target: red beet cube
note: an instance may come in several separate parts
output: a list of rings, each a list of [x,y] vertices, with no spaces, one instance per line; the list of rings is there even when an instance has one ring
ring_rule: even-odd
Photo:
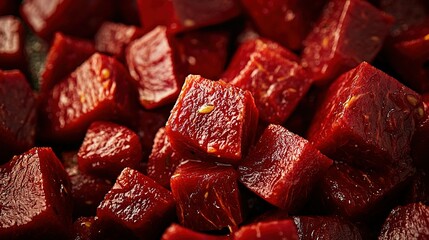
[[[162,233],[164,227],[169,226],[171,216],[174,215],[174,209],[175,203],[171,193],[151,179],[135,170],[129,168],[125,168],[118,177],[116,182],[99,206],[97,210],[97,217],[102,221],[108,223],[116,223],[123,227],[132,231],[136,236],[144,239],[148,239]]]
[[[246,158],[242,162],[238,168],[241,182],[248,188],[270,203],[280,208],[288,210],[294,210],[302,204],[307,198],[314,184],[319,178],[320,173],[327,169],[333,161],[323,155],[306,140],[290,132],[286,129],[277,125],[269,125],[262,135],[259,141]]]
[[[378,239],[382,240],[395,239],[427,239],[429,236],[429,206],[425,205],[421,203],[415,203],[404,206],[400,206],[392,210],[390,214],[386,220],[383,226],[380,234]]]
[[[177,224],[172,224],[164,233],[161,239],[162,240],[227,240],[231,238],[224,236],[213,236],[193,231]]]
[[[173,149],[192,159],[199,155],[202,160],[207,158],[226,163],[237,163],[244,156],[253,140],[257,125],[258,113],[252,96],[249,91],[245,91],[221,81],[216,82],[208,80],[196,75],[189,75],[186,80],[176,104],[172,110],[170,117],[166,125],[166,131],[169,137]]]
[[[260,222],[253,224],[241,227],[238,231],[234,233],[234,240],[246,240],[269,239],[278,239],[299,240],[296,226],[292,220],[282,220],[280,221]]]
[[[70,197],[70,183],[66,172],[58,159],[50,148],[34,148],[23,154],[15,156],[12,160],[0,168],[0,207],[0,239],[50,239],[51,236],[55,239],[63,238],[68,235],[72,222],[72,203]]]
[[[130,93],[129,80],[129,76],[125,68],[113,58],[96,53],[93,55],[78,68],[66,79],[55,86],[44,107],[43,123],[44,137],[60,142],[74,142],[82,140],[89,125],[94,121],[101,120],[115,120],[126,121],[132,113],[133,99]]]
[[[0,71],[0,144],[1,148],[0,153],[0,163],[3,163],[15,154],[18,154],[31,148],[34,144],[36,124],[36,100],[31,88],[23,74],[16,70],[8,71]]]
[[[309,130],[309,138],[321,152],[335,160],[342,161],[364,168],[378,168],[383,169],[409,158],[410,152],[410,143],[417,124],[417,120],[423,118],[423,107],[419,95],[381,71],[364,62],[354,69],[343,75],[334,82],[328,90],[325,98],[317,112]]]
[[[411,147],[411,151],[412,157],[416,166],[429,170],[429,163],[427,159],[429,155],[429,151],[428,147],[429,141],[429,93],[422,96],[423,104],[424,116],[421,120],[417,126],[412,140]]]
[[[238,176],[235,170],[231,166],[195,161],[185,161],[176,170],[170,181],[173,196],[177,203],[176,207],[179,220],[182,225],[191,229],[204,231],[213,230],[219,230],[227,227],[232,228],[237,226],[242,222],[242,218],[240,198],[237,181]]]
[[[112,123],[106,122],[95,122],[90,125],[84,140],[78,152],[78,161],[79,169],[84,173],[116,179],[120,172],[126,167],[137,169],[142,158],[142,151],[138,135],[126,127]]]
[[[22,24],[20,20],[16,17],[12,16],[4,16],[0,18],[0,69],[18,69],[25,70],[26,68],[25,61],[26,63],[24,46],[25,44],[24,29]]]
[[[313,73],[313,77],[318,84],[325,84],[334,79],[344,72],[353,68],[363,61],[372,61],[381,48],[384,40],[388,34],[393,21],[392,17],[382,12],[367,2],[362,0],[331,0],[325,8],[320,20],[309,35],[304,42],[305,47],[302,57],[302,64],[306,67]]]
[[[235,0],[214,1],[210,0],[197,1],[191,0],[137,0],[140,16],[141,23],[144,27],[145,31],[149,31],[159,25],[166,26],[171,32],[178,32],[213,25],[224,22],[240,14],[240,8],[239,3]]]
[[[338,239],[359,240],[363,239],[359,230],[355,225],[350,222],[339,217],[331,216],[300,216],[296,217],[292,217],[297,229],[300,240],[325,239]]]
[[[146,109],[151,109],[174,102],[180,91],[181,84],[183,81],[183,77],[179,70],[181,68],[177,53],[174,52],[176,41],[166,33],[166,28],[162,27],[158,27],[147,34],[131,43],[128,48],[126,58],[129,70],[138,88],[140,102]]]

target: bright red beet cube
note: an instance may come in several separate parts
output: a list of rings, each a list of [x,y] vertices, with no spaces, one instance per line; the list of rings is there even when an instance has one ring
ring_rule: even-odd
[[[313,73],[313,77],[318,84],[323,85],[328,83],[344,72],[353,68],[363,61],[372,61],[381,48],[384,40],[388,34],[393,22],[392,17],[380,11],[366,1],[360,0],[330,0],[322,13],[321,18],[304,42],[304,47],[302,58],[302,65],[306,67]]]
[[[249,189],[254,192],[268,202],[280,208],[288,210],[294,210],[305,202],[313,186],[319,178],[320,174],[332,164],[331,160],[322,154],[306,140],[290,132],[286,129],[278,125],[269,125],[263,133],[259,141],[244,160],[239,165],[238,170],[241,182]]]
[[[244,226],[234,233],[234,240],[247,240],[268,239],[280,239],[297,240],[299,239],[296,226],[292,220],[283,220],[279,221],[260,222]]]
[[[161,240],[226,240],[230,239],[229,237],[225,236],[215,236],[196,232],[181,226],[173,223],[170,227],[166,229],[166,230],[161,238]]]
[[[230,229],[239,225],[243,221],[241,209],[240,197],[237,180],[238,176],[235,170],[230,166],[222,165],[218,165],[211,163],[195,161],[185,161],[176,170],[170,181],[173,196],[177,203],[176,207],[179,220],[182,225],[190,229],[203,231],[214,230],[219,230],[229,227]]]
[[[338,239],[359,240],[364,239],[361,235],[360,231],[355,225],[350,222],[339,217],[333,216],[298,216],[292,218],[297,228],[298,234],[300,240],[327,239]]]
[[[21,22],[17,17],[11,16],[2,16],[0,19],[0,69],[18,69],[25,70],[26,68],[25,62],[26,62],[24,45],[25,45],[24,27]]]
[[[0,167],[0,210],[0,239],[61,239],[68,236],[72,221],[72,205],[70,193],[70,182],[66,173],[61,163],[50,148],[34,148],[26,152],[16,156],[8,163]]]
[[[248,92],[226,83],[222,81],[213,81],[194,75],[189,75],[186,80],[176,104],[172,110],[170,117],[166,125],[166,131],[173,149],[180,153],[192,159],[199,155],[201,159],[210,159],[226,163],[238,163],[247,151],[254,138],[257,124],[258,114],[252,95]]]

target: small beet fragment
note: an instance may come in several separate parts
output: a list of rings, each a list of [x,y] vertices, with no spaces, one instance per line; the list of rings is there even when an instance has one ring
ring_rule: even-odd
[[[297,229],[300,240],[324,239],[339,240],[343,239],[354,240],[360,240],[364,239],[361,235],[360,231],[355,225],[350,222],[339,217],[333,216],[300,216],[296,217],[292,217]]]
[[[332,160],[323,155],[306,140],[290,132],[286,129],[278,125],[269,125],[262,135],[259,141],[249,154],[240,164],[238,169],[240,180],[245,186],[271,204],[283,209],[290,211],[295,210],[306,201],[310,191],[322,172],[332,164]]]
[[[21,22],[17,17],[13,16],[1,16],[0,19],[0,69],[19,69],[23,71],[26,69],[26,64],[25,51],[24,47],[25,45],[24,28]]]
[[[173,195],[177,203],[176,207],[179,220],[182,225],[190,229],[203,231],[214,230],[220,230],[224,228],[233,228],[237,226],[242,222],[242,218],[240,198],[237,181],[238,176],[235,170],[231,166],[195,161],[184,161],[176,170],[170,182]]]
[[[229,237],[225,236],[212,236],[210,235],[197,232],[191,230],[174,223],[167,229],[166,230],[161,238],[161,240],[226,240],[230,239]]]
[[[296,226],[292,220],[281,220],[279,221],[260,222],[253,224],[244,226],[234,233],[234,240],[255,240],[260,239],[281,240],[285,239],[292,240],[298,240],[298,234]]]
[[[202,78],[201,76],[189,75],[186,80],[176,104],[172,110],[170,117],[166,125],[166,131],[173,149],[184,156],[193,159],[198,155],[202,159],[209,158],[216,161],[227,163],[237,163],[247,151],[254,138],[257,124],[258,114],[252,95],[248,92],[226,83],[222,81],[217,82]]]

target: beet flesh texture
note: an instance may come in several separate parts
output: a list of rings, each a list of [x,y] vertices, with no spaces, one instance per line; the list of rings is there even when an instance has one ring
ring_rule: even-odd
[[[350,222],[339,217],[333,216],[295,216],[293,220],[297,228],[298,235],[300,240],[325,239],[338,240],[342,239],[355,240],[360,240],[364,239],[361,235],[360,231],[355,225]]]
[[[360,0],[331,0],[327,4],[318,23],[317,23],[304,42],[304,48],[302,56],[302,65],[308,68],[312,74],[316,84],[325,85],[329,83],[343,73],[355,67],[363,61],[371,62],[379,51],[393,23],[393,18],[377,9],[368,2]]]
[[[319,178],[322,172],[332,164],[332,160],[323,155],[306,140],[290,132],[286,129],[278,125],[269,125],[264,132],[256,145],[238,167],[239,179],[245,186],[271,204],[288,211],[293,211],[300,207],[306,200],[313,186]]]
[[[0,71],[0,144],[1,148],[0,153],[0,163],[3,163],[7,161],[15,154],[19,154],[29,149],[34,145],[36,124],[36,100],[31,88],[23,74],[17,70],[5,71]]]
[[[236,227],[243,221],[241,209],[240,195],[237,180],[238,176],[235,170],[231,166],[219,165],[212,163],[196,161],[184,161],[176,170],[170,181],[172,192],[177,204],[176,206],[178,218],[182,226],[199,231],[220,230],[227,227],[232,228]]]
[[[233,164],[238,163],[247,151],[254,138],[258,119],[258,111],[256,107],[251,93],[238,88],[222,81],[213,81],[194,75],[189,75],[187,78],[177,101],[171,112],[170,117],[166,125],[166,131],[173,149],[184,156],[193,159],[198,158]]]
[[[289,220],[284,220],[264,222],[260,222],[248,225],[242,226],[238,231],[234,232],[234,240],[246,240],[269,239],[284,239],[297,240],[299,239],[296,226],[292,220],[288,219]]]
[[[378,238],[379,240],[396,239],[427,239],[429,236],[429,207],[421,203],[415,203],[404,206],[399,206],[392,210],[390,214],[386,220],[383,226],[380,234]]]
[[[24,49],[25,43],[24,28],[21,22],[18,17],[12,16],[0,16],[0,69],[19,69],[24,71],[26,69],[25,48]]]
[[[41,124],[42,131],[45,138],[50,141],[73,143],[80,142],[83,138],[87,129],[91,123],[98,120],[109,121],[128,121],[133,112],[133,101],[129,81],[129,76],[124,67],[113,58],[101,54],[95,53],[86,61],[65,79],[54,87],[44,106]]]
[[[428,147],[429,139],[429,94],[424,94],[422,97],[423,102],[424,116],[420,121],[417,126],[411,144],[411,151],[413,160],[415,165],[420,168],[424,169],[429,172],[429,162],[426,160],[429,155],[429,151]]]
[[[181,225],[173,223],[170,227],[166,229],[166,230],[161,238],[161,240],[226,240],[230,239],[229,237],[225,236],[215,236],[201,233],[197,232],[194,231],[181,226]]]
[[[335,81],[327,91],[326,97],[317,111],[309,130],[309,140],[323,153],[334,160],[346,162],[364,169],[384,169],[390,166],[408,164],[410,153],[410,143],[417,124],[417,120],[423,117],[423,107],[420,96],[391,77],[367,63],[363,62],[356,68],[344,74]]]
[[[56,239],[68,236],[72,222],[72,205],[70,193],[70,182],[67,175],[61,163],[50,148],[33,148],[21,155],[17,155],[8,163],[0,167],[0,202],[0,238],[5,239]]]
[[[171,193],[151,179],[135,170],[126,167],[121,173],[113,187],[106,195],[104,199],[100,204],[97,210],[97,217],[103,222],[105,227],[109,227],[109,224],[113,223],[132,231],[137,237],[147,239],[155,238],[160,236],[165,227],[169,225],[174,212],[175,202]]]

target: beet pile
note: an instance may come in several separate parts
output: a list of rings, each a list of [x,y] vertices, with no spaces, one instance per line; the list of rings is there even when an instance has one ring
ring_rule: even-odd
[[[71,239],[75,240],[122,239],[225,239],[238,240],[263,239],[429,239],[429,2],[425,0],[151,0],[1,0],[0,9],[0,239]]]

